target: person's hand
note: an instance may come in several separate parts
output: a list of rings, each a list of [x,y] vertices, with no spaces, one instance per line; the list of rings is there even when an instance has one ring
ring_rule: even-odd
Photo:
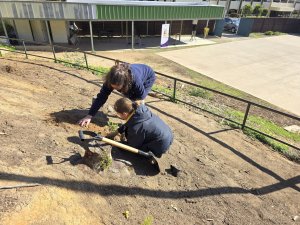
[[[81,126],[89,127],[88,126],[92,118],[92,116],[90,115],[88,115],[86,116],[77,123]]]

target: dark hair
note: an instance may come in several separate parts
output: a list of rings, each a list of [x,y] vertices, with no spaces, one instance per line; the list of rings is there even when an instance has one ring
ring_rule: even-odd
[[[110,71],[109,71],[105,77],[105,81],[109,88],[111,85],[115,85],[122,86],[121,90],[119,90],[121,93],[126,94],[131,87],[132,81],[132,76],[129,68],[129,64],[125,63],[120,63],[120,62],[116,60],[115,65],[111,67]]]
[[[118,113],[130,113],[137,109],[137,104],[129,99],[124,97],[125,98],[121,98],[116,101],[114,105],[114,110]]]

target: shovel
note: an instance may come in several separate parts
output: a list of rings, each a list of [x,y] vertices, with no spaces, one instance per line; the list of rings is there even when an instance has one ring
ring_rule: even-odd
[[[160,172],[160,169],[157,161],[154,156],[154,155],[151,151],[147,152],[145,152],[127,145],[121,143],[107,138],[100,135],[96,133],[91,131],[87,131],[79,130],[79,136],[82,142],[83,141],[91,141],[95,140],[104,142],[113,146],[129,151],[133,153],[138,154],[150,159],[151,164],[155,167],[156,171]],[[87,139],[85,135],[89,136]]]

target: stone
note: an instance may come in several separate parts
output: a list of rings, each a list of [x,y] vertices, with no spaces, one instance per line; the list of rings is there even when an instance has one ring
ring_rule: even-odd
[[[288,131],[293,133],[297,133],[300,134],[300,126],[295,125],[291,125],[291,126],[284,127],[284,129]]]

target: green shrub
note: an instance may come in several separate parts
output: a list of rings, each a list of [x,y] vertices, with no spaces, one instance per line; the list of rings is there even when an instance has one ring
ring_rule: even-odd
[[[197,97],[205,98],[206,99],[211,99],[213,95],[212,93],[201,88],[192,88],[189,92],[188,91],[189,95]]]
[[[263,9],[261,5],[259,4],[258,4],[254,7],[253,11],[253,15],[257,16],[261,16]]]
[[[242,14],[245,16],[247,16],[251,15],[253,10],[251,5],[250,4],[246,4],[243,8],[242,10]]]
[[[267,16],[268,12],[268,9],[262,9],[261,16]]]
[[[267,31],[263,34],[271,36],[272,35],[274,35],[274,32],[272,31]]]

